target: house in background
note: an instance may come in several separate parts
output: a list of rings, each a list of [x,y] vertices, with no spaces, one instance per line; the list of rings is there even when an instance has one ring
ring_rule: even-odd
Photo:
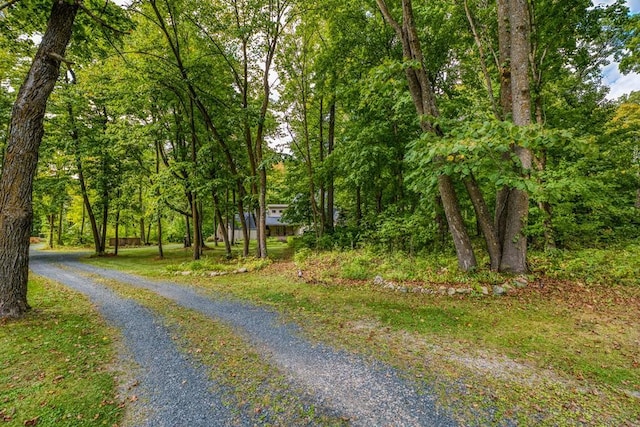
[[[267,237],[275,237],[284,238],[298,234],[300,230],[300,226],[286,223],[282,221],[282,215],[289,205],[285,204],[267,204],[266,229]],[[244,213],[248,226],[251,241],[257,239],[256,219],[254,213]],[[243,240],[243,236],[239,217],[237,214],[233,225],[234,229],[232,231],[229,224],[229,237],[233,233],[235,241],[239,241]],[[221,240],[223,236],[219,235],[217,237]]]

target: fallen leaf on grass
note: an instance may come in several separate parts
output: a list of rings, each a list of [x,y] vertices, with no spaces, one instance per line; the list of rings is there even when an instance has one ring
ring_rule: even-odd
[[[29,420],[24,421],[24,426],[34,426],[38,424],[39,418],[40,417],[36,417]]]

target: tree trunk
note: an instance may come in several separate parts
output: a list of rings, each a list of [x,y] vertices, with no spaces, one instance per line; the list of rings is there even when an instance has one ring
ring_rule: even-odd
[[[531,124],[531,104],[529,82],[529,66],[530,40],[528,4],[527,0],[509,0],[509,19],[511,31],[511,78],[513,102],[513,122],[518,126],[526,126]],[[502,243],[503,252],[501,262],[500,271],[510,273],[524,273],[528,272],[527,261],[527,241],[524,231],[527,221],[529,205],[529,197],[526,191],[512,188],[508,200],[504,239]],[[531,168],[533,156],[530,150],[520,146],[514,146],[513,150],[520,161],[523,172],[526,176]]]
[[[228,233],[229,229],[228,224],[225,223],[222,213],[219,207],[220,206],[219,199],[215,191],[216,190],[212,190],[212,196],[214,203],[215,216],[217,224],[217,226],[221,231],[222,236],[225,247],[225,251],[227,259],[230,259],[232,255],[232,251],[231,244]],[[217,234],[218,230],[217,228],[213,230],[216,236],[216,242],[217,240]]]
[[[86,184],[82,162],[82,158],[80,154],[80,141],[72,105],[70,102],[67,107],[70,122],[72,127],[71,134],[75,152],[75,161],[77,170],[78,180],[80,185],[82,198],[83,198],[83,219],[81,231],[81,244],[83,240],[85,214],[85,210],[89,217],[94,243],[95,252],[98,256],[102,254],[101,250],[102,246],[101,240],[94,211],[91,205]],[[73,83],[75,84],[76,80],[74,76]]]
[[[191,200],[192,213],[193,235],[193,260],[200,260],[201,250],[201,244],[200,221],[200,215],[197,204],[196,200]]]
[[[402,24],[398,23],[391,14],[384,0],[375,0],[385,19],[395,31],[403,46],[403,55],[406,60],[414,61],[420,65],[412,67],[406,67],[405,72],[410,92],[423,132],[430,132],[438,135],[442,135],[441,131],[428,120],[429,116],[438,117],[439,113],[431,81],[425,68],[425,61],[421,47],[417,29],[415,24],[411,0],[402,0],[402,9],[403,15]],[[457,254],[459,267],[464,271],[469,271],[477,266],[476,260],[468,233],[461,214],[452,178],[443,174],[438,179],[438,187],[442,200],[444,210]]]
[[[115,222],[115,240],[114,253],[117,257],[118,254],[119,248],[119,236],[120,216],[120,208],[118,207],[116,211]]]
[[[81,245],[84,244],[84,231],[86,219],[86,207],[83,202],[82,209],[82,214],[81,225],[79,233],[79,241]]]
[[[155,192],[156,200],[157,229],[158,239],[158,253],[159,259],[164,259],[163,245],[162,240],[162,207],[160,199],[160,189],[156,186]],[[155,169],[156,175],[159,175],[160,169],[160,159],[161,155],[160,150],[160,142],[157,141],[155,145],[156,156],[155,163]],[[149,233],[147,233],[147,238],[149,238]],[[151,220],[149,225],[151,225]]]
[[[438,187],[441,197],[450,232],[452,236],[457,255],[459,268],[463,271],[470,271],[476,267],[477,263],[470,239],[467,232],[466,226],[462,217],[455,192],[453,182],[449,176],[443,174],[438,177]]]
[[[334,223],[334,196],[335,192],[333,168],[330,167],[327,178],[328,179],[327,186],[327,215],[326,213],[327,222],[325,228],[328,233],[333,233],[335,224]],[[330,106],[329,117],[328,142],[327,153],[329,156],[334,152],[335,138],[336,110],[336,103],[334,98]]]
[[[139,188],[139,197],[140,219],[139,223],[140,231],[140,238],[143,245],[146,242],[145,229],[145,212],[143,204],[143,197],[142,184]]]
[[[54,247],[54,243],[55,223],[55,215],[50,213],[47,217],[49,225],[49,231],[48,244],[49,248],[53,249]]]
[[[106,252],[106,248],[108,220],[108,213],[109,209],[108,202],[108,195],[106,192],[103,196],[102,224],[101,237],[100,239],[101,245],[99,254],[103,254]]]
[[[57,238],[57,242],[58,246],[63,246],[62,236],[63,230],[64,205],[62,203],[58,214],[58,223]]]
[[[158,241],[158,245],[159,259],[164,259],[163,244],[162,217],[159,213],[157,219],[157,225]]]
[[[27,290],[29,247],[29,240],[33,216],[32,199],[32,185],[37,166],[39,148],[44,131],[43,124],[47,101],[54,87],[59,74],[60,62],[59,58],[63,57],[72,32],[73,23],[78,10],[78,2],[54,1],[44,36],[27,76],[19,91],[13,107],[7,143],[0,180],[0,317],[20,317],[30,308],[27,301]]]
[[[363,217],[362,208],[362,204],[361,187],[359,184],[356,188],[356,224],[358,227],[361,225]]]
[[[189,248],[192,246],[191,237],[191,221],[190,216],[185,215],[184,218],[185,218],[185,222],[186,232],[185,232],[183,244],[184,248]]]
[[[484,236],[490,258],[490,269],[497,272],[500,266],[501,252],[501,246],[492,223],[492,218],[481,191],[477,183],[473,177],[467,177],[464,181],[465,186],[473,204],[478,224],[481,231]]]
[[[512,115],[511,64],[511,32],[509,18],[509,0],[497,0],[498,26],[499,58],[497,65],[500,75],[500,94],[501,116],[503,120]],[[499,241],[503,243],[506,230],[507,211],[510,189],[505,187],[499,189],[496,197],[496,201],[494,219],[494,228]],[[511,157],[507,152],[503,157],[504,162],[509,162]]]

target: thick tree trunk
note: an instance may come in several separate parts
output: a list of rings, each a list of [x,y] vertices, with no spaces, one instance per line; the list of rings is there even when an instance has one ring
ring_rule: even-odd
[[[511,116],[512,112],[511,66],[511,34],[509,18],[509,0],[497,0],[498,24],[499,60],[497,66],[500,73],[500,94],[501,116],[503,120]],[[503,243],[505,234],[507,217],[507,209],[510,192],[509,187],[503,187],[497,192],[494,219],[494,228],[499,241]],[[507,152],[502,159],[506,162],[510,162],[510,156]]]
[[[511,78],[513,102],[513,121],[518,126],[526,126],[531,124],[531,105],[529,79],[529,71],[530,35],[528,5],[527,0],[509,0],[509,19],[511,31]],[[501,262],[500,271],[510,273],[524,273],[528,272],[527,259],[527,241],[524,231],[527,221],[529,205],[529,194],[525,191],[513,188],[510,192],[507,208],[507,214],[504,238],[502,242],[503,252]],[[530,150],[520,146],[514,146],[514,152],[519,159],[524,174],[528,173],[532,166],[533,157]]]
[[[38,161],[38,151],[44,131],[43,122],[47,101],[59,76],[60,60],[63,56],[71,36],[73,23],[78,10],[78,3],[56,0],[53,5],[47,27],[31,67],[14,103],[0,181],[0,317],[19,317],[30,308],[27,302],[27,290],[29,247],[29,240],[33,216],[32,203],[32,185]]]

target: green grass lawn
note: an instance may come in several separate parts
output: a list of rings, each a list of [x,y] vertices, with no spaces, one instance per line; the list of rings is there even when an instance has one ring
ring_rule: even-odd
[[[116,426],[121,417],[121,410],[117,401],[114,373],[110,368],[114,355],[113,343],[115,338],[114,331],[107,327],[86,298],[54,283],[36,278],[29,281],[29,301],[34,308],[23,319],[3,321],[0,325],[0,425],[7,426],[37,425],[42,426]]]

